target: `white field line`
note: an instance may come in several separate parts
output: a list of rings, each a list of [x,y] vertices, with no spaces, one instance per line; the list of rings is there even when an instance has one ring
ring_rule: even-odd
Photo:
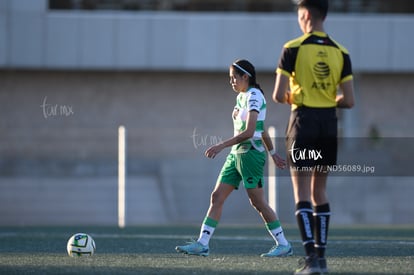
[[[92,237],[98,239],[145,239],[165,239],[184,240],[189,240],[194,239],[195,235],[185,235],[163,234],[118,234],[98,233],[88,232]],[[396,240],[382,240],[356,239],[354,240],[351,239],[347,240],[328,240],[329,243],[336,244],[366,244],[370,245],[381,244],[388,243],[386,244],[399,245],[414,246],[414,241]],[[36,232],[32,233],[26,232],[22,233],[14,232],[0,232],[0,238],[17,237],[31,237],[35,238],[54,237],[71,237],[63,234],[59,234]],[[269,236],[257,237],[259,236],[244,236],[240,235],[232,236],[223,236],[217,235],[213,237],[215,240],[232,241],[273,241]],[[301,243],[302,241],[298,239],[289,239],[290,242],[295,243]]]

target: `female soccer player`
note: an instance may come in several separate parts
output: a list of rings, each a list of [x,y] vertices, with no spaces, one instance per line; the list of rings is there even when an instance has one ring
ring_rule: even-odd
[[[285,168],[285,161],[276,154],[270,139],[264,128],[264,122],[266,114],[266,102],[262,90],[256,82],[256,75],[254,66],[248,60],[238,60],[231,65],[229,70],[230,82],[234,91],[238,93],[236,103],[232,115],[234,127],[234,136],[222,142],[207,149],[205,153],[206,157],[213,158],[226,147],[233,147],[223,166],[211,196],[210,206],[201,227],[198,240],[186,245],[176,247],[176,251],[187,254],[209,256],[209,242],[219,222],[222,212],[223,204],[232,191],[238,188],[242,181],[247,193],[251,204],[257,211],[265,222],[267,229],[276,243],[268,252],[261,255],[263,257],[274,257],[289,256],[293,254],[292,248],[285,237],[280,222],[275,213],[266,201],[263,190],[264,180],[264,168],[266,155],[265,146],[269,151],[276,165],[280,168]]]

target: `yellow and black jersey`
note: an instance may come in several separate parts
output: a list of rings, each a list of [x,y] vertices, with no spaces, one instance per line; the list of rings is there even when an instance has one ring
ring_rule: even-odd
[[[276,72],[290,77],[290,88],[292,100],[292,108],[294,109],[298,106],[304,106],[316,108],[325,108],[336,107],[336,96],[338,84],[348,81],[352,79],[352,69],[350,57],[348,51],[341,45],[329,37],[326,33],[320,32],[314,32],[305,34],[298,38],[285,43]]]

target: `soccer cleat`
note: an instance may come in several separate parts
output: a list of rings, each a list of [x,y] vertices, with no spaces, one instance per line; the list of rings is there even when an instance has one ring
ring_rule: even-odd
[[[308,256],[304,259],[303,259],[299,262],[300,268],[296,270],[294,274],[297,275],[302,275],[317,274],[321,274],[321,271],[319,263],[319,258],[316,256]]]
[[[175,248],[177,252],[178,252],[190,255],[204,256],[208,256],[209,254],[209,245],[205,246],[200,243],[196,241],[193,241],[188,244],[189,245],[178,246]]]
[[[290,244],[288,242],[288,245],[276,245],[271,248],[268,253],[261,254],[261,257],[281,257],[292,256],[293,254],[293,250]]]
[[[327,267],[327,263],[326,258],[319,258],[319,264],[321,273],[325,274],[329,273],[329,271]]]

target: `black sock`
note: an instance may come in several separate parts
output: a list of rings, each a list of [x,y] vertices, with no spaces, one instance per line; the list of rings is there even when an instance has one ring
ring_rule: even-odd
[[[315,250],[314,245],[315,243],[313,235],[313,212],[311,203],[306,201],[296,203],[296,211],[295,213],[299,229],[301,234],[303,245],[305,249],[306,255],[309,256],[315,254]]]
[[[330,214],[331,216],[330,210],[329,203],[318,206],[315,206],[314,211],[314,222],[315,246],[318,257],[323,258],[325,257],[325,253],[327,242],[329,228]]]

